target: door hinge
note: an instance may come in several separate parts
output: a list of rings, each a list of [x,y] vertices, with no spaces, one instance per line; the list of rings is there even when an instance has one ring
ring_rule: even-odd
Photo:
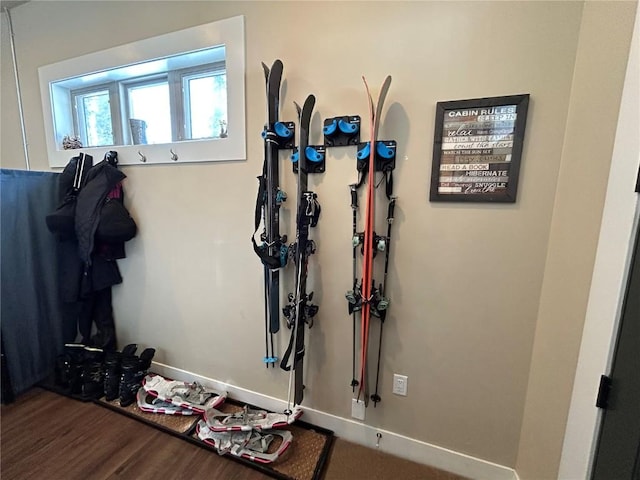
[[[600,379],[600,383],[597,397],[596,402],[596,407],[604,409],[608,409],[608,404],[609,396],[611,389],[612,381],[611,377],[605,375],[601,375]]]

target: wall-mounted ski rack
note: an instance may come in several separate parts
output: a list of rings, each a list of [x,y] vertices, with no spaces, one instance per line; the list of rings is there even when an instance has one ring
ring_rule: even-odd
[[[324,173],[325,169],[326,149],[325,145],[308,145],[305,150],[306,156],[307,173],[311,174],[320,173]],[[293,172],[298,173],[298,162],[299,156],[298,147],[295,147],[291,158],[293,165]]]
[[[344,116],[329,118],[324,120],[323,134],[324,136],[324,145],[328,147],[350,146],[357,145],[360,141],[360,127],[361,117],[357,116]]]
[[[276,122],[274,126],[274,132],[276,133],[276,137],[278,149],[293,149],[295,142],[295,122]],[[263,140],[266,135],[266,130],[263,130],[262,134]]]
[[[376,141],[375,162],[375,170],[379,172],[388,172],[395,169],[396,151],[396,140],[382,140],[380,141]],[[370,154],[370,142],[363,142],[358,144],[357,151],[357,170],[360,172],[364,171],[368,169],[368,161]]]

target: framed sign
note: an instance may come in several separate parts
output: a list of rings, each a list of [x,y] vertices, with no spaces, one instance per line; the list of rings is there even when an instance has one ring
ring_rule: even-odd
[[[528,94],[444,102],[437,103],[430,196],[430,201],[512,202],[516,200],[517,187],[529,98]]]

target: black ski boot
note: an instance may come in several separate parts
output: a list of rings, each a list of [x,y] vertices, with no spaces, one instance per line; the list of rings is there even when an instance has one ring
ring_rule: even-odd
[[[64,353],[59,356],[56,361],[56,365],[55,378],[57,386],[61,388],[65,394],[77,394],[81,393],[82,385],[82,380],[81,378],[85,352],[85,345],[81,344],[65,344],[64,349]]]
[[[84,359],[81,376],[81,395],[82,399],[86,400],[99,399],[103,394],[103,384],[104,380],[103,365],[104,353],[102,349],[90,347],[85,347],[84,355]]]
[[[119,390],[120,406],[125,407],[131,405],[136,399],[136,395],[142,384],[144,378],[148,372],[156,349],[151,348],[146,348],[140,355],[140,357],[134,356],[126,356],[122,358],[120,383]]]
[[[119,397],[119,388],[121,373],[121,365],[123,356],[129,357],[135,355],[137,344],[130,344],[123,348],[122,352],[115,351],[106,353],[104,363],[104,385],[103,387],[106,400],[112,401]]]

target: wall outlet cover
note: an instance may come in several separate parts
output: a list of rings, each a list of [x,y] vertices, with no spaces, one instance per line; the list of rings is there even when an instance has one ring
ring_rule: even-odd
[[[352,400],[352,417],[359,420],[364,420],[365,418],[365,404],[363,400],[353,399]]]
[[[407,395],[407,391],[408,377],[404,375],[394,374],[393,381],[393,388],[392,392],[398,395],[405,396]]]

